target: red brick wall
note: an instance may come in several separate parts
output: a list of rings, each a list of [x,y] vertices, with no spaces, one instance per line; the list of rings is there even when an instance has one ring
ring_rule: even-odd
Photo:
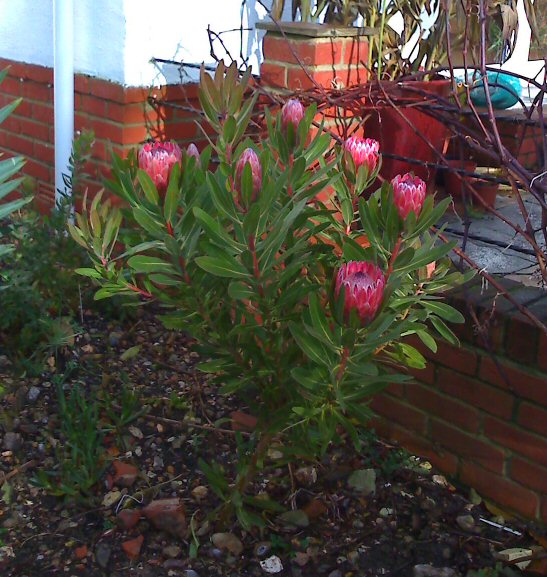
[[[451,295],[450,300],[469,319],[458,331],[462,344],[461,349],[441,342],[436,355],[414,342],[428,359],[428,367],[422,371],[415,371],[416,383],[393,387],[386,393],[374,399],[372,407],[380,417],[373,423],[378,432],[399,442],[409,450],[426,458],[456,481],[475,488],[483,498],[498,503],[504,510],[547,522],[547,337],[502,297],[490,289],[481,294],[479,283]],[[547,322],[547,297],[543,291],[504,281],[518,302],[529,307],[543,322]],[[476,314],[480,324],[480,330],[473,329],[471,310]]]
[[[196,85],[169,86],[151,90],[146,88],[129,88],[103,80],[81,75],[75,75],[75,130],[89,129],[94,131],[96,139],[92,160],[86,169],[91,179],[86,183],[92,191],[97,189],[102,178],[107,175],[112,151],[124,156],[131,149],[150,137],[168,140],[173,139],[184,145],[202,139],[196,125],[197,114],[189,110],[199,108]],[[0,69],[10,66],[9,74],[0,86],[0,107],[18,97],[23,97],[23,101],[15,111],[0,127],[0,152],[10,155],[21,154],[28,158],[23,172],[37,180],[40,203],[51,206],[54,196],[54,156],[53,93],[53,71],[49,68],[0,59]],[[165,100],[187,109],[183,110],[161,104]],[[153,107],[149,102],[149,97],[155,98]]]
[[[280,89],[307,90],[315,88],[316,84],[326,88],[347,87],[366,82],[369,74],[363,65],[368,60],[368,43],[365,38],[353,37],[312,38],[293,34],[282,35],[274,32],[268,32],[263,41],[264,62],[260,68],[261,79],[266,85]]]

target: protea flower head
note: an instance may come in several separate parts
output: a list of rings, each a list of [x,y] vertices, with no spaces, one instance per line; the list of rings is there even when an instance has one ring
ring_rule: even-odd
[[[175,142],[148,142],[143,145],[139,151],[138,156],[138,163],[140,168],[146,171],[153,181],[159,192],[164,192],[167,188],[170,173],[173,167],[176,163],[181,161],[182,153],[180,148]]]
[[[197,147],[194,143],[192,143],[187,147],[186,151],[186,155],[189,157],[194,157],[199,164],[200,161],[200,156],[199,151]]]
[[[372,263],[364,261],[351,261],[342,265],[338,271],[335,284],[335,295],[338,299],[341,290],[344,290],[344,316],[348,320],[352,310],[355,310],[363,326],[368,324],[374,319],[383,299],[385,284],[385,276],[379,267]]]
[[[289,99],[282,108],[281,113],[281,123],[285,132],[290,123],[294,127],[294,131],[296,132],[304,116],[305,110],[301,102],[297,99]]]
[[[248,164],[250,165],[253,184],[253,200],[260,190],[262,185],[262,170],[259,158],[254,150],[249,147],[244,150],[236,164],[236,190],[241,193],[244,168]]]
[[[394,202],[402,219],[405,220],[412,210],[418,218],[421,211],[426,195],[426,183],[420,178],[409,173],[395,176],[391,182],[393,189],[393,194]]]
[[[374,171],[378,164],[379,160],[379,150],[380,146],[378,141],[369,138],[365,139],[356,136],[352,136],[346,140],[343,146],[344,150],[344,156],[347,158],[351,158],[356,170],[361,166],[366,166],[369,175]]]

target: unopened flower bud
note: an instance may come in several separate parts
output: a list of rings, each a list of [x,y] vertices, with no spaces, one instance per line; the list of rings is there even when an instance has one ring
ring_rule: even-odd
[[[140,168],[146,171],[151,178],[159,192],[164,192],[167,188],[170,174],[174,164],[181,161],[182,154],[179,146],[173,142],[148,142],[143,145],[138,154],[138,163]]]
[[[385,276],[379,267],[372,263],[364,261],[351,261],[341,266],[337,274],[335,285],[335,296],[339,299],[340,291],[344,290],[344,317],[349,320],[352,310],[356,312],[363,326],[369,324],[375,317],[383,299],[385,284]]]
[[[420,178],[409,173],[395,176],[391,182],[393,189],[393,200],[401,217],[404,221],[412,210],[418,218],[421,211],[426,195],[426,183]]]
[[[286,131],[289,124],[292,124],[295,134],[304,116],[305,111],[301,102],[296,99],[289,99],[284,105],[281,111],[281,123],[284,130]]]
[[[197,163],[199,164],[200,160],[200,156],[199,151],[197,147],[194,143],[192,143],[187,147],[186,151],[186,155],[189,157],[193,157],[195,158]]]
[[[236,188],[239,193],[241,193],[242,187],[242,181],[244,169],[247,164],[250,164],[253,186],[253,200],[260,190],[262,185],[262,170],[260,161],[255,151],[251,148],[247,148],[243,152],[236,164]]]

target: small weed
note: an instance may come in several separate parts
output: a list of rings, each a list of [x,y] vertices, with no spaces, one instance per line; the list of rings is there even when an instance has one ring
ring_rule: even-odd
[[[95,395],[86,395],[81,385],[74,385],[69,395],[66,394],[63,384],[59,378],[56,383],[61,431],[61,442],[56,446],[57,468],[51,471],[39,470],[33,480],[36,485],[41,487],[51,494],[85,502],[92,500],[92,490],[106,469],[107,461],[103,441],[103,432],[99,425],[99,403]]]
[[[409,452],[402,448],[394,447],[385,447],[378,442],[378,438],[373,429],[368,430],[363,430],[360,434],[363,447],[361,455],[364,459],[367,466],[378,469],[384,477],[388,478],[392,477],[395,472],[402,468],[411,468],[413,464],[412,456]]]

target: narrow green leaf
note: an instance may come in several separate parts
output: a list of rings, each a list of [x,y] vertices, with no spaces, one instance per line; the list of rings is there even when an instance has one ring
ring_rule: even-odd
[[[157,257],[146,255],[136,255],[128,259],[128,265],[138,273],[174,273],[175,271],[174,267],[169,263]]]
[[[155,205],[159,204],[159,195],[156,187],[154,183],[151,178],[145,170],[139,169],[137,173],[137,177],[139,182],[140,183],[146,198],[148,201]]]
[[[234,258],[227,255],[221,257],[200,256],[195,259],[196,264],[205,271],[216,276],[231,278],[249,278],[250,276],[246,268]]]

